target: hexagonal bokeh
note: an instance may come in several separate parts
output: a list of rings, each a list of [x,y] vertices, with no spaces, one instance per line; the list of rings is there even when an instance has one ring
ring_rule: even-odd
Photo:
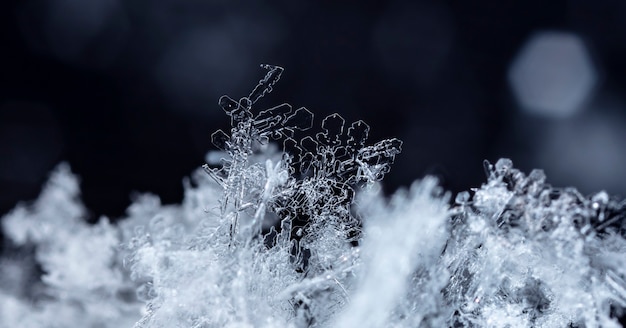
[[[574,34],[562,32],[541,32],[530,38],[514,60],[509,71],[509,82],[521,108],[531,114],[554,118],[562,118],[570,116],[580,111],[586,100],[590,98],[598,79],[598,74],[585,45],[581,38]]]

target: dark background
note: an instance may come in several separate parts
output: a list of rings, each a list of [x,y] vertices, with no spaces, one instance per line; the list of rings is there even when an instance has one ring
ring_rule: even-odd
[[[363,119],[371,125],[371,142],[395,136],[404,141],[403,151],[384,183],[388,193],[428,174],[438,175],[446,189],[456,192],[478,186],[485,180],[481,161],[509,157],[524,171],[543,167],[554,186],[578,186],[585,194],[604,189],[613,194],[626,194],[626,111],[624,103],[626,78],[626,2],[621,0],[519,1],[333,1],[99,0],[5,0],[0,3],[2,34],[0,54],[0,214],[9,211],[18,201],[35,199],[51,168],[65,160],[81,178],[84,201],[95,219],[102,214],[116,218],[123,214],[133,191],[157,193],[166,204],[182,200],[182,178],[204,163],[204,155],[211,149],[210,134],[218,128],[228,129],[228,118],[216,104],[220,95],[227,94],[236,99],[247,94],[265,72],[257,66],[265,62],[285,67],[283,78],[261,105],[268,107],[287,101],[296,107],[305,106],[321,117],[337,111],[349,121]]]

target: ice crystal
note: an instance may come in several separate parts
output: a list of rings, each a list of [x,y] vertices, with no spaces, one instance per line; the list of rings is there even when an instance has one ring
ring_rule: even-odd
[[[213,144],[227,152],[228,158],[223,160],[221,168],[211,168],[205,164],[205,170],[224,188],[225,196],[222,202],[221,216],[230,215],[231,223],[231,238],[237,234],[239,227],[239,217],[247,208],[251,215],[252,232],[258,233],[265,212],[270,211],[287,220],[305,217],[310,220],[326,216],[324,221],[330,221],[328,216],[349,220],[351,215],[349,209],[354,197],[354,186],[380,181],[389,170],[396,156],[400,151],[402,142],[397,139],[387,139],[370,146],[365,146],[370,128],[364,121],[355,121],[344,134],[345,120],[338,114],[331,114],[322,120],[321,127],[323,131],[298,141],[294,138],[296,130],[303,131],[310,129],[313,124],[313,114],[304,106],[294,111],[288,103],[257,112],[252,109],[257,100],[271,91],[284,69],[270,65],[261,65],[269,71],[248,96],[236,101],[227,96],[220,97],[219,104],[231,119],[232,128],[229,135],[220,129],[212,135]],[[250,157],[271,140],[283,141],[283,159],[278,163],[267,162],[264,168],[260,164],[251,165]]]
[[[474,193],[473,198],[461,197],[461,204],[453,210],[451,235],[442,259],[452,276],[443,292],[453,311],[453,323],[462,326],[537,326],[544,327],[567,326],[605,327],[618,326],[610,316],[610,307],[621,308],[626,305],[624,278],[626,274],[626,254],[625,225],[626,203],[610,199],[604,191],[586,198],[573,188],[554,188],[545,182],[546,178],[542,171],[534,170],[528,176],[513,167],[511,160],[501,159],[494,165],[484,163],[489,181]]]
[[[180,205],[162,205],[157,195],[138,195],[124,218],[113,224],[105,217],[92,225],[85,223],[86,210],[80,202],[78,181],[66,165],[59,165],[35,203],[20,205],[1,220],[8,241],[0,267],[0,327],[315,327],[619,327],[616,319],[626,306],[626,204],[602,192],[585,197],[572,188],[552,188],[540,169],[527,175],[513,167],[512,161],[503,159],[494,164],[485,162],[487,181],[482,187],[459,193],[450,206],[450,196],[429,176],[386,200],[376,186],[390,168],[402,145],[396,138],[368,144],[369,126],[360,120],[347,125],[339,114],[331,114],[316,124],[312,112],[285,104],[257,111],[259,100],[270,92],[284,70],[278,66],[264,65],[268,72],[248,96],[236,101],[224,95],[218,102],[232,122],[231,130],[214,132],[211,140],[221,150],[208,153],[208,163],[185,181],[185,198]]]
[[[29,206],[20,205],[2,219],[4,231],[16,246],[34,245],[34,257],[44,274],[41,274],[35,265],[29,263],[28,252],[2,259],[0,285],[0,327],[112,327],[130,325],[138,316],[140,305],[133,300],[135,285],[124,272],[120,258],[115,250],[120,242],[118,229],[104,217],[96,225],[88,225],[84,220],[85,210],[78,200],[79,189],[76,177],[70,174],[68,165],[60,165],[54,172],[37,201]]]

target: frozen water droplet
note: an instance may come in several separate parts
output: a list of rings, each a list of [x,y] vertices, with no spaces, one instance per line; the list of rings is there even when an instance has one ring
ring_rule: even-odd
[[[596,193],[592,198],[592,202],[597,205],[607,205],[609,200],[609,196],[608,195],[605,191],[603,191]]]
[[[603,191],[596,193],[592,198],[592,205],[591,205],[594,210],[598,212],[598,220],[602,223],[605,219],[605,211],[609,201],[609,197],[607,193],[604,191]]]
[[[468,203],[470,198],[470,196],[469,192],[465,191],[458,193],[455,199],[455,203],[456,203],[460,205],[464,205]]]
[[[226,95],[223,95],[218,101],[218,103],[227,114],[231,115],[231,113],[239,107],[239,104],[233,99]]]
[[[497,161],[495,165],[495,172],[500,176],[501,176],[507,173],[512,169],[513,165],[512,161],[511,160],[506,158],[502,158]]]

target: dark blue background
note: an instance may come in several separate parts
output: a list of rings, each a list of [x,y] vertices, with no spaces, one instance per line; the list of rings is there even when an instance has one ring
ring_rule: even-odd
[[[349,121],[363,119],[372,126],[371,141],[391,137],[404,139],[404,149],[384,184],[389,192],[427,174],[436,174],[448,190],[464,191],[485,181],[481,160],[509,157],[525,172],[541,165],[555,185],[576,185],[586,193],[605,188],[612,194],[626,194],[626,174],[613,174],[608,184],[593,168],[584,172],[563,169],[573,167],[565,154],[560,160],[559,143],[548,161],[541,151],[546,134],[574,124],[574,133],[585,133],[586,119],[583,114],[563,121],[531,116],[521,111],[506,80],[510,64],[534,32],[559,31],[576,35],[587,44],[600,80],[590,103],[606,107],[620,125],[626,112],[621,104],[626,84],[626,1],[563,1],[330,1],[94,0],[5,0],[0,4],[2,30],[0,66],[0,213],[5,213],[19,201],[34,199],[51,168],[65,160],[82,179],[83,197],[94,218],[102,214],[118,218],[129,204],[132,191],[157,193],[165,203],[179,202],[182,197],[182,178],[204,163],[204,154],[211,149],[210,134],[218,128],[228,129],[228,119],[217,105],[218,96],[228,94],[236,99],[247,94],[264,73],[257,64],[268,63],[286,67],[281,82],[261,104],[269,106],[286,101],[298,107],[305,106],[321,117],[337,111]],[[626,162],[623,150],[605,150],[597,161],[616,161],[610,169]],[[604,149],[605,141],[581,145],[582,158],[593,160],[593,149]],[[609,134],[611,140],[619,147],[626,141]]]

